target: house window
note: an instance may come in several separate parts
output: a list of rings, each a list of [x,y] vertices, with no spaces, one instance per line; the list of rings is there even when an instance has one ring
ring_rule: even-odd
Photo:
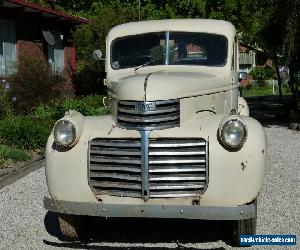
[[[15,23],[11,21],[0,19],[0,75],[10,75],[15,72],[16,60],[16,40]]]
[[[61,74],[64,70],[64,49],[63,38],[63,34],[62,34],[58,32],[54,32],[51,34],[53,34],[55,42],[55,44],[53,45],[48,44],[48,62],[50,63],[52,70],[54,74]]]

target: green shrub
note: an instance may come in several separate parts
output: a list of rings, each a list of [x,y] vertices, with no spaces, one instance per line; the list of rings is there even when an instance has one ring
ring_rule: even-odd
[[[24,151],[19,149],[13,148],[15,147],[10,147],[6,145],[0,145],[0,159],[5,160],[10,160],[8,159],[15,161],[23,161],[31,159],[31,155]]]
[[[52,100],[47,104],[42,104],[39,106],[37,108],[34,113],[34,115],[36,118],[43,119],[50,119],[57,120],[64,116],[64,112],[65,112],[61,101]]]
[[[52,71],[46,61],[40,58],[35,58],[29,55],[23,55],[19,58],[16,73],[10,78],[11,88],[12,93],[17,99],[16,106],[18,113],[29,113],[39,105],[42,103],[45,103],[51,100],[57,96],[59,92],[59,86],[63,84],[66,80],[60,75],[53,75]]]
[[[34,112],[34,116],[41,119],[51,119],[55,120],[59,119],[64,116],[64,113],[69,110],[76,110],[86,116],[100,115],[104,115],[108,113],[108,111],[103,105],[103,100],[104,96],[98,95],[89,96],[82,98],[77,98],[79,97],[74,98],[68,97],[63,101],[52,101],[47,104],[43,104],[38,107]]]
[[[54,124],[54,121],[50,119],[42,119],[34,117],[28,116],[12,116],[4,119],[0,121],[0,143],[15,147],[17,148],[29,150],[34,149],[40,149],[45,147],[48,137]]]
[[[106,109],[103,105],[103,96],[89,96],[81,99],[73,98],[66,98],[63,104],[63,107],[65,111],[72,110],[76,110],[86,116],[101,115],[103,115],[107,113]]]
[[[3,117],[8,116],[13,114],[12,109],[11,100],[8,92],[2,84],[0,82],[0,117]]]
[[[262,66],[257,66],[252,69],[249,74],[252,75],[253,79],[256,80],[260,81],[269,80],[275,78],[275,74],[276,74],[275,70],[270,66],[266,66],[260,67]]]

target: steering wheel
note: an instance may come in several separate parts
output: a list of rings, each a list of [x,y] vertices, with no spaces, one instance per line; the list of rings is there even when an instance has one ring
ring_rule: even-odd
[[[131,59],[130,64],[133,65],[141,65],[146,63],[152,60],[155,60],[155,58],[150,55],[139,55]]]

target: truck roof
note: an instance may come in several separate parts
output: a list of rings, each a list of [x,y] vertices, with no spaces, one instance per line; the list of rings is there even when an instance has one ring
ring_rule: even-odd
[[[166,31],[171,31],[194,32],[199,32],[223,35],[227,37],[233,37],[235,34],[235,29],[233,25],[229,22],[223,20],[205,19],[168,19],[164,20],[160,20],[142,21],[128,23],[119,25],[115,27],[109,32],[108,37],[109,41],[117,37],[121,37],[131,35],[153,32]]]

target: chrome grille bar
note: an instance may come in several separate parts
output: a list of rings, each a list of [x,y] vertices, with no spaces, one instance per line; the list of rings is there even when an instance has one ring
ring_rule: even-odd
[[[164,101],[147,102],[131,101],[118,101],[118,125],[127,129],[146,129],[146,130],[167,128],[179,126],[180,120],[180,104],[179,100],[168,100]],[[153,110],[142,110],[136,109],[136,106],[142,106],[146,103],[149,104],[153,104],[154,107]]]
[[[94,192],[97,194],[130,197],[141,197],[141,143],[139,139],[128,139],[124,138],[112,139],[103,139],[98,138],[90,141],[89,152],[89,169],[88,173],[89,179],[89,184]]]
[[[199,196],[203,192],[207,185],[208,179],[208,168],[207,147],[207,143],[204,139],[198,138],[160,138],[158,139],[151,139],[149,146],[149,168],[150,198],[166,198]]]
[[[141,139],[116,138],[110,139],[94,139],[90,142],[89,157],[89,183],[91,187],[96,194],[103,194],[115,196],[142,198],[145,200],[153,198],[167,198],[196,197],[203,193],[208,184],[208,144],[204,139],[198,138],[149,138],[149,131],[145,130],[141,132]]]

